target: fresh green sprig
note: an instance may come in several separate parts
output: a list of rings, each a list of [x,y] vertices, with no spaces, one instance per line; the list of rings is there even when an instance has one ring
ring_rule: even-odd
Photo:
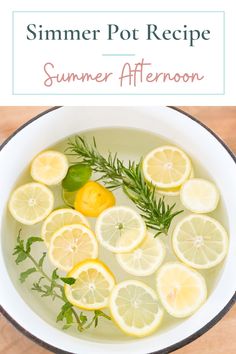
[[[129,161],[127,166],[118,158],[117,153],[113,155],[111,152],[108,152],[108,157],[106,158],[99,153],[95,139],[93,137],[93,143],[89,144],[86,139],[79,136],[78,136],[68,141],[68,147],[65,151],[69,154],[77,157],[82,161],[92,167],[93,171],[97,172],[101,175],[98,180],[102,180],[106,186],[108,188],[113,190],[122,187],[124,192],[135,204],[142,214],[147,226],[155,231],[155,237],[163,233],[167,234],[171,223],[174,217],[183,211],[174,211],[175,204],[171,205],[166,204],[164,197],[157,199],[155,186],[146,183],[142,171],[142,161],[139,162]]]
[[[75,156],[80,159],[85,163],[92,167],[93,171],[101,174],[101,177],[98,179],[102,179],[106,186],[111,189],[116,189],[123,186],[122,174],[124,165],[122,161],[117,157],[117,154],[112,155],[110,151],[107,158],[103,157],[98,151],[95,138],[93,138],[93,143],[90,145],[83,137],[77,136],[73,139],[68,139],[68,148],[65,150],[71,153],[69,154]]]
[[[60,277],[58,274],[57,269],[54,269],[50,277],[44,270],[43,266],[46,255],[45,251],[37,261],[31,254],[31,248],[34,243],[44,241],[39,237],[29,237],[25,242],[21,237],[19,232],[13,254],[16,258],[15,261],[17,265],[28,259],[33,263],[33,266],[20,273],[19,280],[23,283],[32,273],[38,273],[39,279],[35,282],[33,284],[31,289],[39,293],[41,297],[49,297],[53,300],[57,299],[61,300],[63,304],[56,318],[56,322],[64,321],[63,330],[67,329],[73,325],[76,326],[77,330],[81,332],[93,326],[96,327],[100,316],[109,320],[112,319],[102,311],[95,309],[93,317],[89,319],[83,312],[78,313],[71,303],[67,299],[64,291],[64,287],[61,282],[71,285],[75,283],[76,279],[69,277]]]

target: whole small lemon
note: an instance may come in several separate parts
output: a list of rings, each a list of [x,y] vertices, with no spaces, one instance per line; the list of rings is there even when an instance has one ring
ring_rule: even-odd
[[[115,198],[112,192],[107,189],[97,182],[93,181],[88,181],[83,187],[79,189],[76,195],[74,206],[76,210],[82,213],[83,215],[91,217],[97,217],[100,213],[106,209],[115,205]]]

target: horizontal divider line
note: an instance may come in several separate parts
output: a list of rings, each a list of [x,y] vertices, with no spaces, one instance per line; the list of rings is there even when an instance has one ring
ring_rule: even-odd
[[[116,53],[108,53],[106,54],[102,54],[102,56],[134,56],[137,54],[130,54]]]

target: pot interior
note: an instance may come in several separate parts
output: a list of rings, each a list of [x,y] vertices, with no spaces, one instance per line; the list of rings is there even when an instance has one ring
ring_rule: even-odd
[[[40,277],[34,274],[28,278],[26,283],[20,284],[18,279],[21,272],[28,266],[30,267],[30,261],[24,262],[18,266],[14,263],[14,259],[11,255],[13,249],[16,241],[16,237],[20,229],[23,238],[27,238],[32,235],[40,236],[41,223],[34,226],[23,226],[13,220],[6,209],[5,214],[4,233],[9,235],[3,242],[5,261],[12,281],[26,303],[41,317],[51,325],[60,328],[61,324],[55,322],[61,304],[60,300],[52,302],[50,298],[41,298],[38,293],[31,290],[32,283]],[[162,137],[152,133],[135,129],[125,128],[104,128],[85,131],[79,134],[91,142],[94,136],[96,139],[97,145],[102,154],[107,155],[108,150],[115,154],[117,151],[121,159],[127,162],[131,160],[139,161],[141,157],[157,146],[171,144],[172,142]],[[80,334],[73,327],[67,330],[67,333],[91,340],[102,341],[129,341],[133,339],[124,335],[114,324],[109,321],[101,319],[98,327]],[[115,275],[117,282],[129,279],[133,279],[142,280],[155,289],[155,274],[144,278],[130,275],[121,268],[112,253],[99,246],[99,256],[109,267]],[[166,245],[167,254],[164,262],[169,261],[178,261],[177,257],[170,251],[171,247],[171,236],[174,225],[185,215],[190,214],[186,210],[173,220],[168,236],[163,235],[159,236]],[[208,292],[209,296],[213,290],[218,279],[223,265],[222,264],[210,270],[201,271],[207,281]],[[172,317],[165,312],[163,323],[158,331],[160,333],[168,331],[171,327],[176,326],[185,320],[176,319]],[[213,176],[204,168],[196,157],[191,156],[194,168],[195,175],[213,180]],[[227,227],[227,218],[223,202],[211,215],[219,220]],[[121,190],[116,190],[115,194],[118,205],[134,206]],[[29,171],[29,166],[26,166],[25,170],[17,180],[15,187],[23,184],[32,181]],[[52,188],[56,199],[55,208],[65,206],[61,194],[61,186]],[[45,244],[34,244],[34,257],[40,258],[43,252],[47,250]],[[64,152],[67,146],[68,139],[64,139],[53,146],[46,147],[59,151]],[[176,210],[182,210],[183,208],[178,197],[165,197],[166,201],[171,205],[176,202]],[[45,267],[45,272],[51,274],[53,268],[48,260]],[[89,223],[94,227],[95,219],[90,217]],[[76,157],[70,157],[71,162],[76,162]],[[65,277],[65,273],[61,272],[61,275]]]
[[[10,192],[17,186],[30,181],[29,166],[31,159],[41,150],[51,148],[64,152],[67,145],[67,139],[77,133],[91,141],[95,137],[100,152],[105,155],[110,151],[118,154],[120,158],[126,162],[133,160],[139,161],[141,157],[154,148],[160,145],[171,144],[183,148],[190,157],[193,163],[195,176],[213,180],[221,191],[221,200],[217,210],[210,214],[222,223],[228,231],[232,230],[233,220],[230,211],[234,204],[229,188],[236,173],[235,163],[226,151],[215,138],[197,123],[185,117],[181,120],[182,114],[175,112],[174,116],[179,116],[179,126],[164,111],[160,111],[161,119],[151,126],[154,118],[151,110],[149,120],[145,123],[140,121],[145,118],[144,110],[137,114],[137,125],[135,121],[134,111],[130,111],[133,121],[128,125],[123,115],[119,122],[119,108],[116,108],[114,120],[109,121],[110,109],[105,112],[105,119],[102,118],[103,109],[93,110],[91,114],[97,113],[100,121],[91,117],[90,123],[85,123],[89,116],[88,109],[84,108],[85,116],[84,120],[79,127],[80,118],[76,121],[71,115],[76,113],[76,109],[70,112],[62,109],[53,113],[54,125],[58,120],[58,125],[53,132],[53,120],[43,118],[32,123],[33,131],[29,125],[27,135],[23,130],[15,140],[11,140],[2,158],[4,162],[11,160],[11,164],[7,164],[3,173],[3,179],[5,187],[2,200],[1,248],[5,268],[16,291],[27,305],[44,321],[51,326],[60,330],[62,325],[55,322],[61,302],[56,300],[52,302],[50,298],[41,298],[38,293],[31,290],[32,283],[39,277],[33,273],[23,285],[19,280],[19,274],[31,264],[27,261],[17,266],[12,255],[19,229],[23,238],[31,236],[40,236],[41,224],[33,226],[23,226],[14,221],[7,210],[7,202]],[[76,341],[79,337],[84,341],[108,344],[113,343],[128,344],[134,342],[140,342],[150,343],[150,349],[163,348],[182,339],[203,326],[226,304],[232,294],[232,284],[226,280],[231,271],[234,260],[228,262],[228,258],[232,256],[235,252],[230,245],[230,252],[225,262],[210,270],[200,271],[207,281],[208,297],[206,304],[194,315],[190,318],[184,319],[175,319],[166,313],[162,324],[156,333],[146,339],[136,339],[126,336],[110,321],[100,319],[98,327],[81,333],[71,327],[65,334]],[[113,255],[100,247],[98,256],[108,265],[115,275],[117,282],[128,279],[140,279],[155,289],[155,274],[144,279],[130,275],[121,269]],[[178,220],[189,213],[185,211],[173,220],[168,236],[162,235],[160,237],[166,245],[167,253],[164,262],[177,259],[170,250],[170,243],[172,231]],[[120,189],[115,192],[118,205],[134,206]],[[56,200],[55,208],[64,206],[59,187],[52,187]],[[43,243],[32,246],[34,256],[39,258],[46,249]],[[165,197],[166,202],[170,204],[176,203],[176,210],[183,209],[178,197]],[[46,258],[45,265],[45,271],[51,273],[53,268]],[[222,170],[230,167],[231,174],[224,177]],[[30,324],[25,323],[26,330],[31,331]],[[218,163],[213,158],[218,151]],[[57,339],[52,339],[53,344],[57,347]],[[215,303],[217,298],[221,299],[214,309]],[[89,220],[94,228],[94,219]],[[70,157],[71,162],[76,162],[75,158]],[[122,115],[128,110],[123,108]],[[68,112],[68,120],[64,119]],[[14,316],[14,308],[10,316]],[[69,349],[61,345],[60,348]],[[225,295],[222,288],[225,286]],[[209,316],[205,313],[209,310]],[[173,333],[177,334],[175,339]]]

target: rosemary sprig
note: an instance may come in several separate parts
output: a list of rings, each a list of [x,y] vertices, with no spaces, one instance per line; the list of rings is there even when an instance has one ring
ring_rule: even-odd
[[[118,158],[117,154],[113,155],[110,151],[107,158],[101,155],[97,148],[95,138],[93,138],[93,143],[89,144],[86,139],[80,136],[77,136],[73,139],[69,139],[66,151],[69,155],[76,156],[85,163],[91,166],[92,170],[100,174],[99,180],[103,181],[106,187],[113,190],[122,187],[124,192],[135,204],[142,214],[147,226],[155,231],[155,237],[163,233],[167,235],[171,222],[175,216],[183,211],[174,211],[175,204],[171,205],[171,206],[165,203],[164,197],[162,197],[157,200],[155,186],[146,183],[142,172],[142,161],[137,163],[133,161],[129,161],[127,166],[125,166],[124,162]]]
[[[51,297],[53,301],[57,298],[63,302],[60,311],[57,316],[56,322],[60,321],[64,322],[63,329],[67,329],[73,325],[75,325],[78,331],[82,332],[94,325],[96,327],[98,324],[99,317],[103,317],[109,320],[112,319],[102,311],[96,309],[92,318],[88,319],[87,315],[82,312],[78,313],[71,303],[67,301],[62,283],[66,283],[71,285],[75,282],[75,278],[70,278],[60,277],[57,272],[57,269],[54,269],[50,277],[43,269],[43,264],[46,256],[46,252],[44,252],[38,261],[31,255],[31,248],[34,243],[44,241],[39,237],[30,237],[25,241],[20,238],[20,230],[17,239],[17,243],[14,249],[13,255],[16,257],[15,261],[17,265],[27,259],[32,262],[33,266],[27,269],[21,273],[19,278],[22,283],[32,274],[37,272],[39,275],[39,279],[35,282],[33,284],[31,289],[38,292],[41,297]]]

